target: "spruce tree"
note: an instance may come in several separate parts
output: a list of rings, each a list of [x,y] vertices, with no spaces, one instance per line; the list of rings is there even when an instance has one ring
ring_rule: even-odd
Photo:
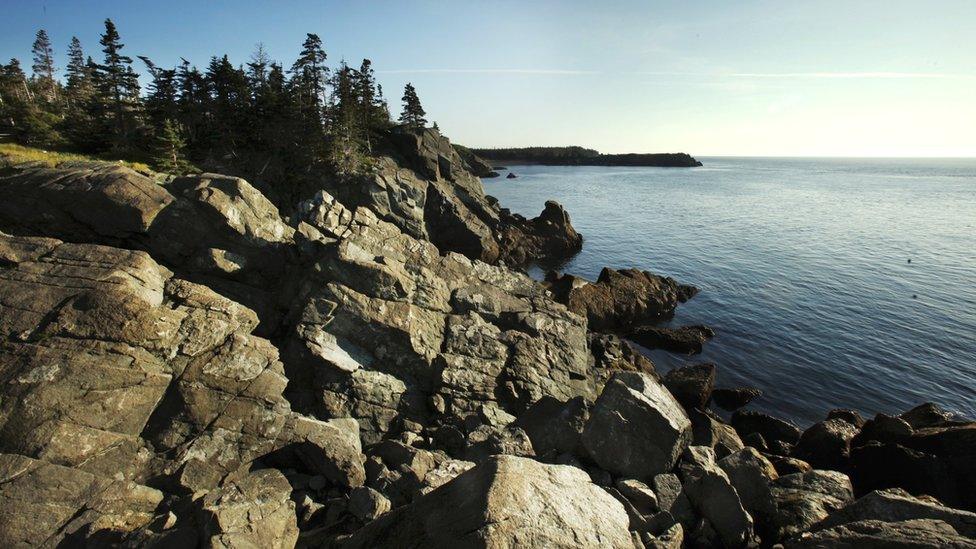
[[[135,128],[139,96],[138,77],[131,67],[132,59],[120,53],[124,46],[120,40],[119,34],[111,19],[105,19],[105,30],[100,39],[104,54],[104,63],[98,66],[98,82],[100,86],[100,100],[111,119],[111,128],[114,148],[126,149],[131,147],[132,133]]]
[[[404,90],[404,94],[402,98],[403,104],[403,109],[400,118],[400,122],[412,128],[423,128],[428,121],[424,118],[426,113],[422,107],[418,96],[415,89],[411,83],[407,83]]]
[[[68,63],[65,70],[66,76],[66,85],[65,90],[69,103],[80,104],[89,99],[93,93],[90,69],[86,62],[81,43],[76,36],[72,38],[68,51]]]
[[[299,103],[303,108],[320,114],[325,94],[325,83],[328,77],[328,70],[325,64],[327,56],[322,47],[322,42],[318,35],[309,33],[306,37],[299,57],[293,65],[291,70],[293,86],[296,90]]]
[[[186,143],[179,125],[171,119],[166,119],[156,137],[153,159],[155,166],[162,171],[172,173],[182,173],[189,167],[184,154]]]
[[[55,79],[54,52],[47,34],[45,30],[42,29],[37,32],[35,40],[32,47],[33,61],[32,68],[35,82],[42,98],[52,104],[57,98],[57,82]]]

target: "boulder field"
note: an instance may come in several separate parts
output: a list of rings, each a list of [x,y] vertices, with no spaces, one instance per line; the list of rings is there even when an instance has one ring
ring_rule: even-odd
[[[715,365],[694,365],[659,376],[650,361],[619,336],[668,316],[695,289],[647,272],[606,270],[595,284],[556,274],[543,284],[514,268],[530,261],[570,256],[583,244],[564,209],[553,202],[533,221],[510,214],[484,193],[472,169],[488,166],[464,157],[433,129],[392,135],[369,173],[324,183],[285,214],[246,180],[217,174],[148,177],[110,163],[25,164],[0,173],[0,547],[631,547],[859,546],[976,547],[976,426],[927,403],[903,414],[862,419],[855,411],[835,410],[807,430],[745,407],[758,391],[715,387]],[[728,422],[709,407],[737,410]]]

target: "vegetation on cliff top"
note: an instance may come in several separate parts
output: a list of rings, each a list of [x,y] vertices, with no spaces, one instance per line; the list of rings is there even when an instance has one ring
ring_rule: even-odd
[[[331,173],[355,171],[366,165],[376,140],[394,126],[381,86],[376,83],[370,59],[364,59],[357,69],[342,62],[330,69],[322,40],[315,34],[307,34],[298,58],[288,68],[271,58],[260,44],[246,64],[234,65],[226,55],[212,57],[203,71],[184,59],[177,67],[165,68],[140,55],[151,79],[143,89],[116,26],[107,18],[101,40],[101,62],[86,54],[77,38],[70,41],[64,82],[57,80],[52,42],[44,30],[38,31],[33,48],[33,61],[29,77],[15,58],[0,66],[0,134],[21,144],[70,153],[131,159],[168,171],[193,171],[198,167],[258,179],[273,186],[284,198],[299,184]],[[426,124],[425,114],[413,85],[406,84],[402,124],[418,128]]]

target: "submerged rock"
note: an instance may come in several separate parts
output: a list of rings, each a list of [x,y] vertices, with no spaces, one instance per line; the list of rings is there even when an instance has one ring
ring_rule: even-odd
[[[760,389],[748,387],[746,388],[716,388],[712,393],[713,402],[722,409],[729,411],[735,411],[745,406],[756,398],[760,397],[763,393]]]
[[[703,363],[675,368],[667,373],[664,377],[663,382],[665,386],[686,409],[704,409],[711,398],[715,381],[716,369],[713,364]]]

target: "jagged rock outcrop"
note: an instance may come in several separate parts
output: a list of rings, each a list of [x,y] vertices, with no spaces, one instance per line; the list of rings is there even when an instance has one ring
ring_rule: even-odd
[[[245,180],[211,174],[156,180],[104,162],[6,170],[0,186],[0,244],[0,546],[417,546],[421,545],[675,547],[684,545],[809,544],[919,540],[963,546],[976,532],[972,513],[946,506],[972,506],[973,423],[953,418],[932,404],[863,422],[855,412],[839,410],[807,430],[765,414],[739,410],[728,423],[709,409],[716,370],[708,364],[677,369],[661,380],[650,361],[617,335],[593,332],[595,324],[620,333],[667,312],[695,291],[640,271],[612,271],[603,282],[578,286],[567,276],[547,286],[493,261],[544,258],[547,246],[569,250],[575,234],[563,209],[549,204],[541,222],[512,219],[483,193],[466,160],[436,132],[406,132],[377,158],[372,183],[331,193],[324,189],[301,203],[287,223],[275,207]],[[754,394],[730,395],[737,407]]]
[[[673,279],[634,269],[616,270],[604,267],[595,283],[578,277],[550,272],[547,276],[547,283],[555,298],[576,313],[586,317],[591,330],[598,331],[625,331],[636,326],[651,324],[671,317],[678,303],[685,300],[680,298],[692,292]]]
[[[0,406],[0,451],[10,454],[7,479],[0,488],[9,527],[0,529],[12,537],[1,541],[42,540],[53,534],[115,539],[147,524],[163,495],[143,485],[147,483],[177,495],[213,489],[228,473],[282,447],[322,439],[326,424],[312,420],[299,432],[294,425],[304,419],[292,412],[282,393],[287,382],[276,349],[267,341],[249,334],[258,322],[255,313],[199,285],[177,279],[143,252],[43,238],[0,236],[0,376],[5,390]],[[56,491],[25,496],[24,482],[45,486],[52,483],[78,486],[71,499]],[[35,505],[62,505],[63,514],[44,514],[44,520],[24,521]],[[131,503],[133,509],[120,509],[123,518],[113,518],[113,510],[126,505],[128,492],[148,503]],[[142,515],[129,515],[139,507]]]
[[[499,234],[500,250],[499,258],[512,265],[523,265],[534,261],[543,264],[550,264],[562,261],[578,253],[582,248],[583,238],[572,226],[569,215],[559,203],[547,200],[544,209],[540,215],[532,219],[526,219],[521,216],[502,210]]]
[[[322,417],[358,417],[367,441],[377,440],[399,421],[410,420],[427,424],[430,419],[463,417],[488,404],[516,414],[546,395],[566,400],[579,396],[594,398],[597,384],[588,361],[585,321],[545,296],[545,289],[524,275],[455,254],[440,255],[430,242],[415,239],[376,217],[365,207],[350,211],[323,192],[305,209],[304,221],[317,231],[319,247],[298,294],[294,331],[287,346],[295,364],[317,364],[289,374],[295,394],[294,398]]]

